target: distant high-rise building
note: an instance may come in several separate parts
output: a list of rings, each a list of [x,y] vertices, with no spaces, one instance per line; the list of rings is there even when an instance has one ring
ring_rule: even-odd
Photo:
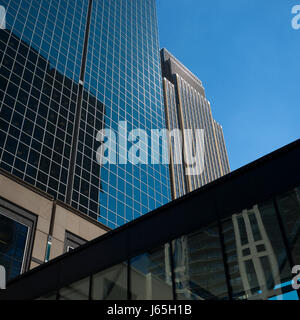
[[[195,190],[212,181],[230,172],[229,163],[225,143],[222,127],[213,119],[210,104],[206,98],[204,89],[202,83],[199,79],[171,54],[165,49],[161,49],[161,56],[164,98],[167,126],[169,130],[180,129],[182,133],[185,129],[202,129],[204,133],[203,148],[198,152],[204,152],[204,158],[201,158],[203,171],[196,175],[189,175],[187,171],[188,163],[187,159],[183,159],[185,161],[177,161],[178,151],[175,144],[170,143],[170,173],[172,196],[175,199]],[[218,233],[217,228],[213,228],[208,232],[194,237],[182,237],[175,240],[173,244],[174,250],[178,253],[175,257],[176,288],[181,297],[190,299],[192,291],[197,291],[200,296],[205,297],[207,293],[196,286],[193,282],[197,276],[192,267],[197,266],[197,262],[194,257],[198,255],[205,257],[208,251],[214,254],[214,249],[209,247],[205,247],[198,248],[198,242],[200,238],[203,243],[214,243]],[[210,279],[213,286],[218,287],[219,276],[222,271],[219,267],[222,256],[215,257],[214,265],[215,275]],[[188,247],[195,245],[194,254],[189,254]],[[193,143],[193,153],[198,146],[192,142],[184,141],[183,143]],[[188,273],[189,268],[195,276],[191,277]],[[184,151],[181,156],[183,158],[187,155]]]
[[[201,81],[169,52],[165,49],[161,49],[161,56],[164,96],[167,125],[168,129],[171,130],[178,128],[182,130],[189,129],[204,129],[204,159],[203,163],[204,169],[202,173],[198,175],[186,175],[186,164],[176,164],[171,155],[171,161],[170,170],[172,194],[173,198],[177,198],[202,186],[230,172],[229,163],[225,143],[222,127],[213,119],[210,104],[205,95],[205,91]]]
[[[6,9],[6,27],[0,31],[0,167],[112,228],[119,226],[166,203],[171,200],[169,170],[168,164],[154,165],[109,164],[100,166],[95,155],[101,143],[96,138],[100,129],[108,128],[118,132],[120,121],[126,121],[128,132],[136,128],[146,130],[165,128],[165,122],[155,0],[74,0],[66,1],[52,0],[3,0],[0,4]],[[119,133],[119,139],[128,139],[127,133]]]

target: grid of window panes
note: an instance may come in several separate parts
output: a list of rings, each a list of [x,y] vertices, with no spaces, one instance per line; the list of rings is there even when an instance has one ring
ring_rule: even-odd
[[[202,175],[189,177],[191,191],[192,191],[218,178],[222,175],[222,170],[219,157],[219,152],[215,137],[214,126],[210,105],[206,98],[204,97],[179,75],[176,75],[176,82],[177,82],[180,104],[179,110],[181,115],[182,124],[185,129],[204,129],[204,171]]]
[[[180,160],[181,152],[181,148],[176,150],[176,145],[177,141],[173,137],[171,143],[170,155],[171,161],[170,172],[173,188],[174,198],[179,198],[187,193],[186,187],[185,180],[184,164]],[[176,130],[176,129],[180,130],[177,111],[176,103],[175,88],[173,84],[165,78],[163,80],[164,95],[167,124],[169,131]],[[177,153],[179,149],[180,154]]]
[[[299,265],[300,227],[300,188],[298,187],[276,196],[272,199],[264,201],[203,228],[155,248],[146,250],[145,253],[131,259],[127,262],[116,265],[70,285],[59,290],[60,299],[125,300],[171,300],[175,298],[181,300],[294,300],[299,300],[299,295],[292,287],[293,276],[292,269],[294,265]],[[288,248],[283,239],[284,235],[288,241]],[[92,283],[92,293],[88,288]],[[42,299],[49,299],[48,294]],[[292,254],[289,259],[288,250]],[[283,229],[279,226],[283,223]]]
[[[230,167],[227,154],[224,137],[223,130],[222,126],[214,120],[214,123],[216,138],[219,149],[222,166],[223,172],[223,174],[226,174],[230,172]]]
[[[73,126],[77,101],[78,85],[82,56],[87,9],[87,1],[81,0],[72,1],[46,0],[8,0],[0,2],[6,9],[6,30],[0,30],[0,59],[1,63],[0,112],[0,167],[28,182],[64,201],[67,187],[67,179],[73,132]]]
[[[103,128],[103,111],[105,110],[105,126],[115,129],[119,120],[127,120],[129,125],[128,130],[135,128],[163,128],[165,124],[162,100],[155,0],[136,1],[93,1],[87,54],[86,75],[82,100],[79,101],[79,79],[82,65],[89,0],[58,1],[9,0],[0,2],[6,9],[6,30],[0,30],[1,61],[0,116],[0,166],[24,180],[51,194],[65,202],[73,141],[77,107],[81,105],[79,136],[76,146],[76,158],[71,205],[91,216],[112,227],[123,224],[165,203],[170,200],[169,174],[167,166],[153,165],[104,167],[101,173],[95,156],[98,146],[95,137],[97,131]],[[99,201],[101,206],[99,213]]]
[[[102,187],[102,178],[100,178],[100,166],[95,157],[95,152],[99,146],[99,142],[97,142],[95,138],[98,130],[100,130],[103,126],[103,118],[104,106],[102,102],[98,100],[86,90],[84,90],[82,99],[80,125],[76,151],[76,162],[71,205],[83,212],[96,219],[98,218],[99,208],[99,194]]]
[[[119,121],[126,121],[128,126],[128,133],[133,129],[145,129],[150,138],[151,129],[165,129],[165,120],[162,99],[161,77],[155,0],[114,0],[108,1],[100,0],[92,2],[91,20],[84,87],[103,103],[101,109],[105,110],[103,127],[114,130],[117,134]],[[103,165],[99,177],[96,171],[86,177],[93,184],[93,180],[101,178],[101,190],[99,190],[100,212],[95,212],[99,217],[99,221],[113,228],[117,227],[170,201],[169,169],[167,165],[128,165],[114,164]],[[83,156],[88,158],[92,151],[90,162],[94,163],[96,159],[95,155],[97,150],[95,146],[96,132],[102,128],[99,123],[90,128],[84,124],[85,119],[81,119],[79,142],[85,148],[88,141],[94,149],[90,149]],[[74,206],[80,206],[80,198],[85,198],[84,189],[79,188],[73,192],[72,199]],[[81,162],[77,158],[75,178],[81,186],[87,181],[79,173]],[[86,116],[93,115],[98,119],[99,106],[90,104]],[[150,152],[146,145],[142,145],[143,152]],[[131,147],[129,142],[127,150]]]

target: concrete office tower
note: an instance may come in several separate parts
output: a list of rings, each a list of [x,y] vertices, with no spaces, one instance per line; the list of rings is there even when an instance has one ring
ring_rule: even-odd
[[[67,1],[51,0],[5,0],[1,2],[6,11],[6,28],[0,31],[0,167],[63,202],[112,228],[119,226],[171,201],[169,170],[168,165],[146,165],[108,164],[101,167],[96,158],[96,153],[100,145],[96,138],[99,130],[106,128],[118,131],[118,122],[127,121],[128,132],[135,128],[147,130],[166,128],[163,101],[155,0],[73,0]],[[126,133],[122,138],[129,138]]]
[[[200,175],[190,176],[185,173],[185,166],[174,163],[172,156],[170,169],[172,194],[173,198],[177,198],[202,186],[230,172],[229,163],[224,139],[222,127],[213,119],[210,104],[205,95],[205,91],[201,81],[169,52],[165,49],[161,49],[161,56],[165,107],[167,120],[167,125],[170,130],[177,128],[182,130],[187,129],[204,129],[204,172]]]

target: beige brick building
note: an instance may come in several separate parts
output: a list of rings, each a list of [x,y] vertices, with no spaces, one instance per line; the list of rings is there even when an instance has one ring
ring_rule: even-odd
[[[31,269],[68,251],[76,247],[102,235],[111,229],[83,214],[69,206],[55,199],[47,194],[0,169],[0,244],[2,247],[0,261],[6,267],[8,278],[12,278],[19,274]]]

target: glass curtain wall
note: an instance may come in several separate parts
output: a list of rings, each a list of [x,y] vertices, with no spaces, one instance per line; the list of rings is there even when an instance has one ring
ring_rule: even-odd
[[[113,299],[126,300],[225,300],[229,299],[240,300],[299,300],[298,292],[292,289],[292,269],[294,265],[299,264],[300,232],[300,189],[299,187],[245,209],[215,223],[165,244],[158,248],[152,249],[126,262],[103,271],[59,290],[60,298],[80,299],[109,300]]]

